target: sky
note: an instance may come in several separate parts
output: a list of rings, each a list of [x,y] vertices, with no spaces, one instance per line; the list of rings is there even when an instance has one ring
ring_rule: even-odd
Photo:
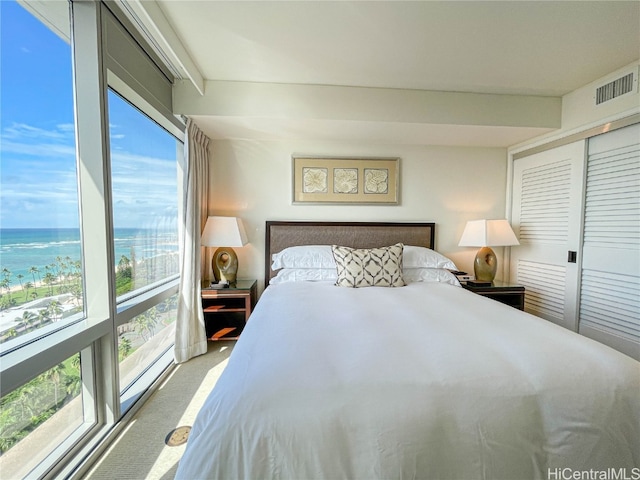
[[[0,228],[70,228],[79,226],[78,194],[75,145],[71,47],[13,0],[0,0]],[[150,223],[154,217],[169,218],[177,216],[176,163],[176,139],[110,90],[109,95],[109,114],[114,220],[115,227],[139,227]]]

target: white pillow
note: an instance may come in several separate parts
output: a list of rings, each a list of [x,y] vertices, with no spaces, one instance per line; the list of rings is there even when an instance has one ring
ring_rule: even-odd
[[[283,268],[337,268],[330,245],[306,245],[289,247],[279,252],[272,255],[272,270],[277,270]],[[429,248],[417,246],[404,245],[403,252],[403,269],[412,268],[444,268],[454,270],[458,270],[453,261],[441,254]]]
[[[425,282],[434,282],[445,283],[457,286],[461,286],[456,276],[452,274],[449,270],[436,268],[408,268],[403,271],[403,277],[406,283]]]
[[[335,269],[336,265],[330,245],[307,245],[303,246],[295,246],[286,248],[280,252],[276,253],[272,255],[272,270],[284,268],[330,268]]]
[[[307,269],[303,268],[283,268],[278,271],[277,275],[270,280],[269,284],[275,284],[291,282],[318,281],[330,281],[334,283],[337,279],[337,272],[336,268],[327,269],[317,268],[311,268]]]
[[[403,265],[404,269],[411,268],[442,268],[454,270],[458,270],[456,266],[450,259],[439,253],[431,249],[424,247],[405,245],[403,252]]]

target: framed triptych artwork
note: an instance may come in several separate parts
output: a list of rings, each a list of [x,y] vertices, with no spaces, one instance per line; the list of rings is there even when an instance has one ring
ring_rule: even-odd
[[[293,203],[328,203],[371,204],[398,204],[399,182],[399,158],[352,158],[330,157],[311,157],[293,156]]]

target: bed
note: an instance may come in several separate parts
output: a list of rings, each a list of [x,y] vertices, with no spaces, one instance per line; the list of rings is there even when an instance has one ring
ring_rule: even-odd
[[[434,251],[435,224],[426,223],[360,223],[266,222],[265,278],[267,286],[229,359],[229,363],[198,415],[176,474],[177,479],[418,479],[498,479],[565,478],[577,471],[640,473],[640,363],[603,345],[511,307],[462,289],[447,269],[452,263]],[[345,288],[337,285],[335,274],[312,272],[326,269],[327,250],[333,244],[345,247],[346,255],[393,255],[401,244],[403,275],[396,287]],[[338,279],[343,281],[344,265],[338,265]],[[286,270],[303,270],[279,277]]]

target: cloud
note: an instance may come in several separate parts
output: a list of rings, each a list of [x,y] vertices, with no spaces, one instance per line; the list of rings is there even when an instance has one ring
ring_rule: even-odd
[[[49,159],[70,159],[75,162],[76,152],[73,125],[65,124],[59,124],[53,129],[46,129],[22,123],[14,123],[5,128],[0,135],[0,148],[3,158],[3,169],[10,165],[12,170],[19,167],[18,163],[23,163],[26,157],[32,157],[41,161],[38,165],[43,164]]]
[[[75,133],[75,124],[71,123],[65,123],[61,124],[58,124],[56,127],[62,132],[68,132]]]
[[[113,133],[115,132],[122,128],[119,124],[109,123],[110,138],[113,140],[114,139],[118,140],[126,138],[126,135],[123,133]],[[113,144],[112,147],[113,149]]]
[[[76,154],[73,124],[61,123],[50,130],[22,123],[14,123],[0,133],[2,158],[0,201],[3,225],[24,225],[25,220],[34,227],[53,226],[60,222],[59,226],[78,225],[78,203]],[[154,217],[161,218],[173,215],[177,217],[177,164],[175,158],[158,158],[146,155],[117,150],[112,152],[112,189],[116,227],[134,227]],[[51,220],[48,213],[53,209],[64,212],[65,219],[58,218]],[[175,149],[167,154],[174,155]]]
[[[75,159],[76,151],[74,145],[64,145],[53,143],[34,143],[14,142],[9,140],[3,139],[0,149],[3,154],[3,165],[7,154],[15,154],[35,157],[39,158],[54,157],[58,158],[63,157],[70,157]]]
[[[2,132],[3,139],[36,138],[40,139],[45,138],[49,139],[64,140],[73,139],[73,135],[69,136],[70,131],[72,135],[74,131],[73,126],[69,131],[68,124],[59,124],[55,130],[47,130],[42,128],[36,127],[22,123],[14,123]]]

